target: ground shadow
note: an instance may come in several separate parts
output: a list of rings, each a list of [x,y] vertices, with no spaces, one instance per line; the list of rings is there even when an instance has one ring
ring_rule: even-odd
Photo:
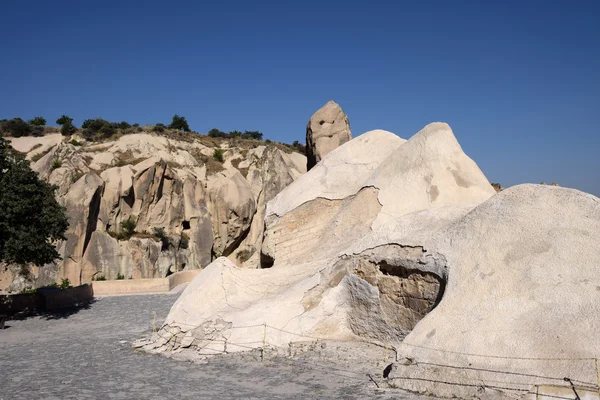
[[[23,320],[34,317],[39,317],[48,320],[66,319],[73,315],[78,313],[83,310],[89,310],[96,300],[93,299],[88,301],[76,304],[71,306],[58,309],[45,310],[35,309],[27,309],[11,315],[7,315],[7,320]]]

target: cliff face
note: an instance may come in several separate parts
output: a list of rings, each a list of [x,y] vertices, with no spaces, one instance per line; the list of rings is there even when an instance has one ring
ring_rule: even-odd
[[[67,277],[73,285],[89,282],[94,279],[130,279],[163,277],[178,271],[203,268],[217,256],[228,256],[235,264],[258,268],[266,202],[306,171],[306,157],[297,153],[288,153],[275,146],[238,141],[211,141],[206,136],[170,138],[148,133],[124,135],[113,141],[102,143],[88,143],[77,136],[67,137],[57,134],[40,137],[25,137],[12,140],[13,148],[26,154],[40,177],[59,187],[57,193],[60,203],[66,207],[70,225],[65,240],[56,244],[62,259],[50,265],[23,267],[0,265],[0,290],[21,290],[27,287],[44,285]]]

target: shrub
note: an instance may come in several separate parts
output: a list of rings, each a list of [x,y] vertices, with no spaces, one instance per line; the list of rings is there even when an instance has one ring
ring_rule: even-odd
[[[72,123],[73,119],[65,115],[63,115],[55,121],[59,125],[63,125],[68,123]]]
[[[110,124],[108,124],[103,126],[96,132],[99,133],[102,137],[106,138],[108,138],[111,136],[116,132],[115,127]]]
[[[172,121],[170,125],[169,126],[170,129],[174,129],[187,132],[190,132],[190,129],[186,119],[182,116],[175,114],[172,119]]]
[[[125,276],[120,273],[118,273],[117,276],[117,278],[115,279],[120,280],[124,280]]]
[[[189,237],[186,233],[182,233],[181,236],[181,238],[179,246],[182,249],[188,249],[189,245]]]
[[[131,127],[138,128],[140,127],[139,123],[135,123],[131,125],[133,126]]]
[[[306,147],[298,141],[294,141],[291,146],[293,149],[302,154],[305,154],[306,152]]]
[[[169,239],[163,227],[156,227],[154,228],[153,229],[153,234],[160,239],[160,240],[162,244],[161,251],[167,250],[169,246]]]
[[[93,138],[98,134],[105,138],[112,136],[120,127],[122,123],[118,124],[113,122],[110,122],[101,118],[97,118],[95,119],[87,119],[83,122],[82,127],[84,130],[84,135],[88,138]],[[126,121],[125,124],[130,125],[126,123]]]
[[[31,125],[38,126],[45,126],[46,124],[46,120],[42,117],[35,117],[29,121],[30,126]]]
[[[131,128],[131,126],[128,122],[124,121],[123,121],[118,124],[119,129],[123,129],[123,130]]]
[[[74,139],[71,139],[68,143],[74,146],[81,146],[82,144],[82,143],[73,138]]]
[[[31,133],[31,135],[35,137],[39,137],[43,136],[44,132],[44,130],[42,126],[32,126]]]
[[[220,137],[225,138],[230,137],[228,136],[230,135],[225,132],[223,132],[216,128],[212,128],[208,133],[208,136],[213,137]]]
[[[235,130],[230,132],[229,131],[229,136],[234,137],[240,137],[242,136],[242,132]]]
[[[55,159],[52,164],[51,170],[52,169],[53,170],[62,167],[62,163],[60,159]]]
[[[70,280],[67,278],[63,278],[59,286],[62,289],[66,289],[72,287]]]
[[[73,123],[69,121],[65,123],[64,123],[61,128],[61,134],[64,136],[70,135],[76,132],[77,128],[72,124]]]
[[[134,217],[130,216],[127,220],[123,221],[120,223],[121,231],[120,233],[122,238],[126,240],[130,239],[131,237],[135,232],[136,225],[136,221]]]
[[[242,134],[242,138],[260,140],[262,140],[263,135],[261,132],[257,131],[246,131]]]
[[[32,131],[32,127],[26,122],[20,118],[14,118],[14,119],[2,121],[1,126],[0,124],[0,129],[5,136],[11,136],[16,137],[29,136]]]
[[[222,163],[224,162],[224,153],[222,149],[215,149],[213,154],[213,158],[217,161],[218,161]]]
[[[165,131],[167,127],[163,124],[162,123],[158,123],[154,126],[153,131],[156,132],[163,132]]]
[[[92,277],[92,281],[106,281],[106,277],[104,275],[100,274],[97,274]]]

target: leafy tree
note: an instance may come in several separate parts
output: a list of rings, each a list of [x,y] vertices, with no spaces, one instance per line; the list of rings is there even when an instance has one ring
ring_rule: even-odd
[[[181,131],[190,132],[190,129],[186,119],[182,116],[175,114],[172,119],[172,121],[168,128],[172,129],[181,130]]]
[[[238,137],[242,136],[242,132],[235,130],[230,132],[229,131],[229,136],[234,137]]]
[[[65,136],[70,135],[76,132],[77,129],[73,123],[72,124],[73,119],[65,115],[63,115],[55,121],[57,122],[55,123],[62,125],[61,130],[61,134]]]
[[[67,123],[72,123],[73,119],[65,115],[62,115],[61,117],[56,120],[56,123],[60,125],[63,125]]]
[[[38,126],[45,126],[46,124],[46,120],[42,117],[35,117],[29,121],[30,126],[31,125]]]
[[[61,134],[65,136],[71,135],[77,131],[77,128],[73,125],[71,121],[68,121],[64,123],[61,128]]]
[[[24,157],[13,150],[7,141],[0,137],[0,211],[0,260],[9,263],[14,263],[24,265],[30,263],[41,265],[49,263],[60,257],[52,242],[60,239],[65,240],[64,233],[68,227],[68,222],[64,208],[59,205],[55,198],[55,192],[57,188],[39,179],[36,173],[32,171]]]
[[[124,121],[123,121],[118,124],[119,129],[127,129],[131,128],[131,126],[128,122]]]

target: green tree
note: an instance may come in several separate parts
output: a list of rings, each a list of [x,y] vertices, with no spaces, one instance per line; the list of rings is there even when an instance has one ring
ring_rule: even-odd
[[[45,126],[46,124],[46,120],[42,117],[35,117],[29,121],[30,126],[31,125],[38,126]]]
[[[190,129],[186,119],[182,116],[175,114],[172,119],[172,121],[168,128],[172,129],[181,130],[181,131],[190,132]]]
[[[62,115],[61,117],[56,120],[56,123],[60,125],[63,125],[67,123],[72,123],[73,119],[65,115]]]
[[[65,115],[63,115],[55,121],[57,122],[55,123],[62,125],[61,130],[61,134],[65,136],[70,135],[76,132],[77,129],[73,123],[72,124],[73,119]]]
[[[71,121],[68,121],[62,125],[61,130],[61,134],[65,136],[71,135],[77,131],[77,128],[73,125]]]
[[[64,233],[68,227],[68,222],[64,208],[59,205],[55,197],[57,187],[40,180],[36,173],[32,171],[24,157],[13,150],[7,141],[0,137],[0,211],[0,260],[9,263],[14,263],[24,265],[30,263],[41,265],[49,263],[60,257],[52,242],[61,239],[65,240]]]

